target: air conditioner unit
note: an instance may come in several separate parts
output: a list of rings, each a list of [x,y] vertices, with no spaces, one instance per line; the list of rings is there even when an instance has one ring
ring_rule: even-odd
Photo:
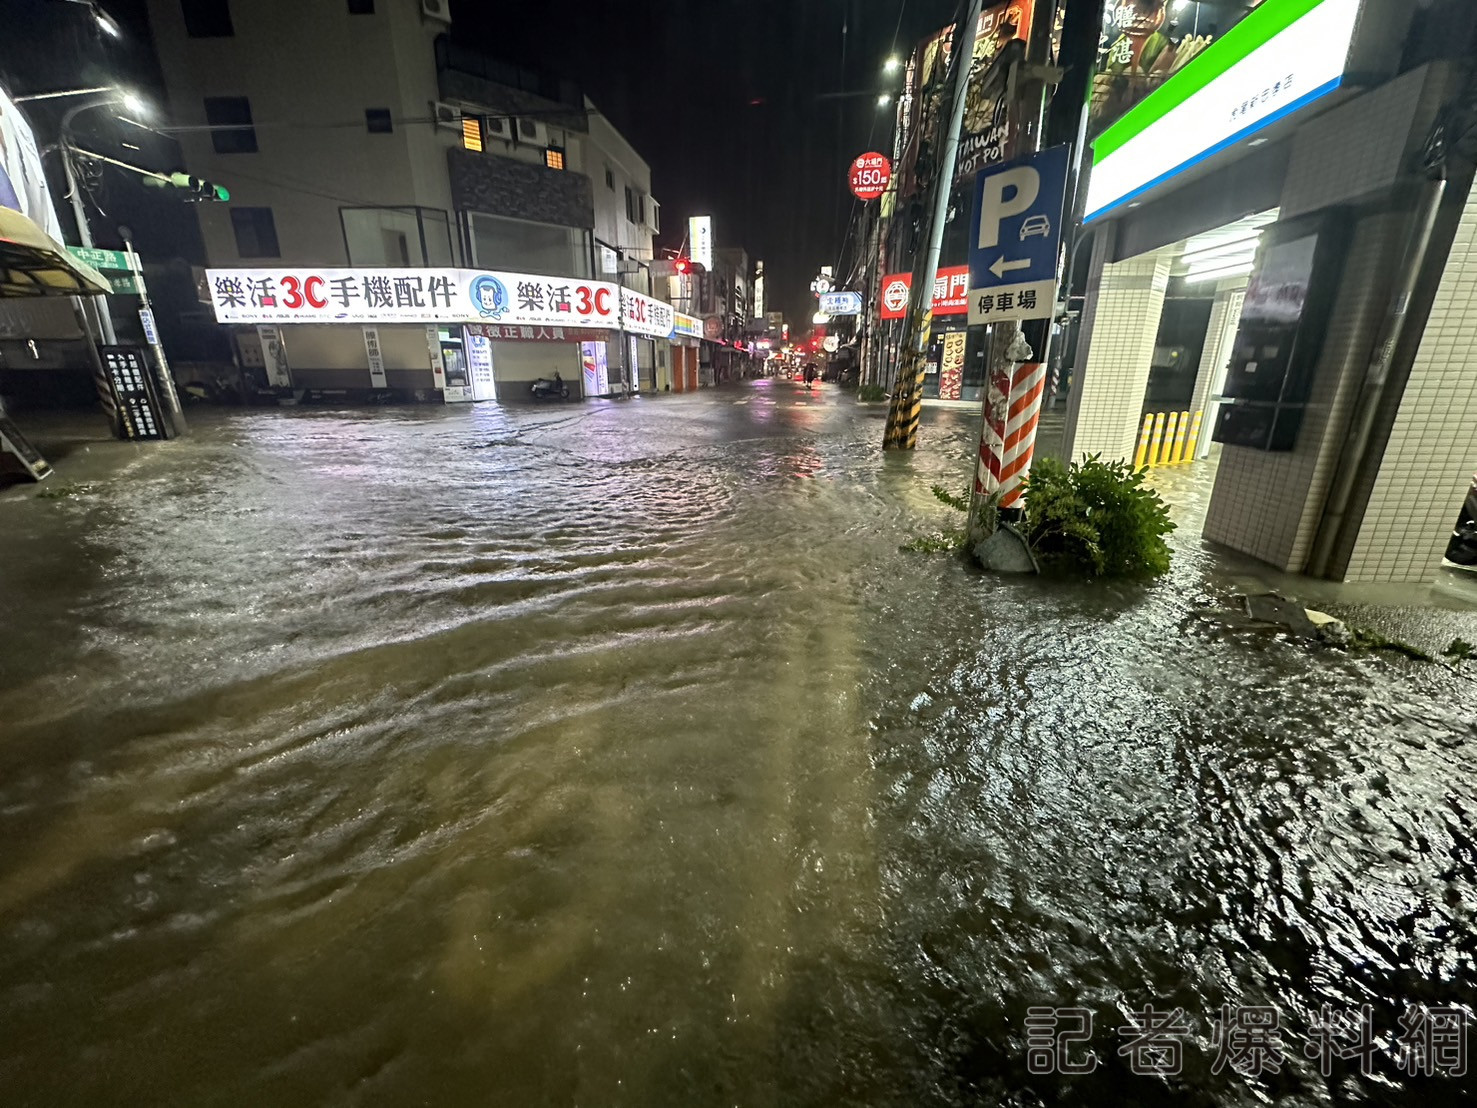
[[[449,24],[451,23],[450,0],[420,0],[421,13],[423,18],[430,19]]]
[[[435,124],[438,128],[443,128],[460,133],[462,129],[462,112],[460,108],[450,103],[435,101],[432,105]]]
[[[511,141],[514,136],[514,121],[507,116],[489,116],[484,119],[484,133],[486,137],[500,139],[504,141]]]
[[[516,120],[517,129],[516,142],[539,146],[548,146],[548,130],[545,124],[536,120],[521,117]]]

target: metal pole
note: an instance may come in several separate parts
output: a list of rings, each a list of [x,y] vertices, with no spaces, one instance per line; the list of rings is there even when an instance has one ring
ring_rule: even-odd
[[[144,279],[141,263],[130,238],[124,237],[124,244],[131,271],[135,278],[143,312],[147,312],[154,335],[150,345],[155,357],[155,371],[160,393],[166,404],[170,421],[174,424],[176,436],[185,434],[188,430],[175,383],[162,345],[157,339],[157,326],[154,322],[151,303]]]
[[[1370,362],[1355,412],[1343,444],[1306,569],[1308,576],[1323,577],[1329,573],[1336,546],[1346,530],[1346,519],[1355,486],[1365,467],[1377,416],[1392,380],[1392,369],[1412,322],[1410,309],[1426,263],[1449,184],[1445,175],[1429,183],[1424,193],[1415,235],[1409,240],[1401,268],[1395,299]]]
[[[971,0],[954,30],[951,42],[952,81],[948,95],[949,118],[935,182],[927,251],[915,266],[904,343],[906,362],[902,365],[888,415],[884,438],[884,449],[911,450],[916,448],[928,349],[931,336],[933,292],[955,168],[975,41],[983,0]]]
[[[94,244],[73,163],[73,154],[68,134],[64,128],[61,137],[61,152],[65,179],[74,216],[80,245],[90,249]],[[117,339],[105,297],[99,298],[87,297],[89,314],[107,345],[116,345]],[[89,303],[95,299],[102,299],[102,304]]]

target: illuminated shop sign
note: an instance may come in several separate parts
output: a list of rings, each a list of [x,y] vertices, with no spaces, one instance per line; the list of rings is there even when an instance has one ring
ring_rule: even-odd
[[[703,320],[677,311],[674,315],[674,335],[681,337],[693,339],[700,339],[704,337],[704,325]]]
[[[968,266],[942,267],[935,272],[933,311],[935,316],[968,314],[969,275]],[[911,292],[911,273],[899,273],[884,276],[880,293],[880,318],[887,320],[903,318],[906,314]]]
[[[658,338],[668,338],[673,332],[675,310],[668,304],[630,289],[621,289],[622,324],[625,330],[635,334]]]
[[[589,327],[612,331],[623,324],[632,332],[663,337],[671,334],[673,310],[670,305],[605,282],[527,274],[459,269],[362,267],[303,269],[208,269],[207,278],[217,321],[224,323],[473,323],[520,327]]]
[[[1341,87],[1362,0],[1267,0],[1096,139],[1087,196],[1086,219],[1090,221],[1116,212],[1139,196]]]

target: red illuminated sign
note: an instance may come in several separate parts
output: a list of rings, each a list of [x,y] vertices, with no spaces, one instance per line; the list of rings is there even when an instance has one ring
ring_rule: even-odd
[[[934,285],[933,313],[938,316],[968,314],[968,266],[940,268],[937,272]],[[880,319],[899,319],[905,316],[911,292],[911,274],[900,273],[885,276],[882,281],[880,298],[881,304]]]
[[[850,165],[849,176],[850,189],[857,198],[868,201],[878,198],[886,191],[891,180],[891,164],[888,158],[878,152],[868,152],[857,157]]]

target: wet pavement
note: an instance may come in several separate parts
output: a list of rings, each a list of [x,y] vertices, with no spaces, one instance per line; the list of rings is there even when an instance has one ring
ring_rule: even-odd
[[[951,521],[927,490],[932,480],[962,487],[975,428],[968,413],[930,411],[917,456],[882,457],[880,412],[780,381],[683,397],[536,408],[307,409],[193,414],[191,439],[62,458],[56,480],[85,486],[71,497],[0,491],[0,1102],[6,1105],[1471,1104],[1471,1077],[1407,1077],[1392,1057],[1408,1003],[1477,1011],[1477,662],[1459,669],[1219,631],[1186,613],[1256,569],[1202,548],[1196,536],[1209,481],[1191,469],[1162,477],[1183,523],[1172,577],[1150,587],[988,579],[950,557],[900,554],[901,542]],[[1029,1072],[1024,1024],[1031,1006],[1086,1008],[1097,1069],[1081,1077]],[[1279,1072],[1252,1077],[1215,1065],[1221,1005],[1274,1006],[1285,1052]],[[1302,1050],[1321,1007],[1373,1006],[1374,1077],[1341,1060],[1326,1079]],[[1147,1005],[1187,1013],[1181,1077],[1131,1074],[1117,1029]],[[1477,641],[1469,607],[1421,620]]]

